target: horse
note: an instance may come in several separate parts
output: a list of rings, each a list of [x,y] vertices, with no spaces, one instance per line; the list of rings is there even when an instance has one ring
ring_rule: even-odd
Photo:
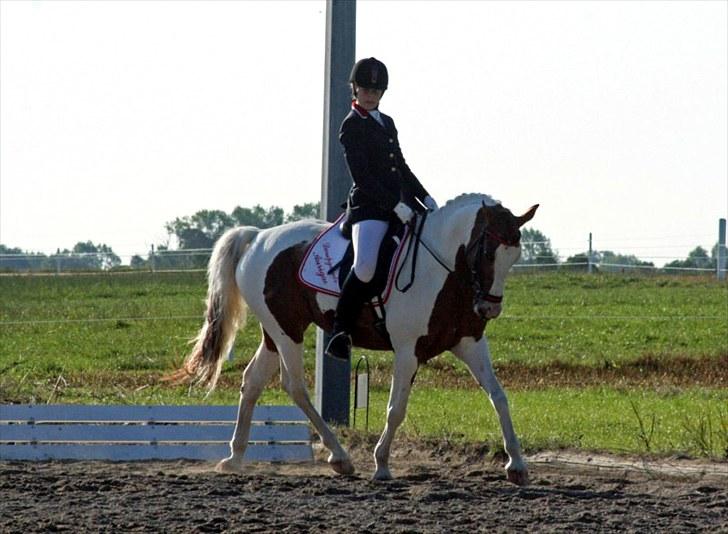
[[[393,373],[385,428],[373,452],[376,466],[373,480],[391,480],[389,464],[390,449],[397,429],[404,419],[409,395],[418,366],[447,350],[465,363],[480,386],[485,390],[498,416],[508,461],[505,467],[508,480],[520,486],[528,483],[528,472],[511,420],[507,398],[493,371],[484,327],[501,313],[506,274],[520,256],[520,227],[533,218],[538,204],[518,217],[488,195],[470,193],[458,196],[430,214],[419,232],[420,244],[410,290],[393,289],[385,305],[387,337],[375,328],[374,313],[362,313],[352,334],[353,345],[361,348],[394,351]],[[329,332],[332,328],[337,297],[308,289],[296,279],[298,269],[310,243],[331,223],[307,219],[262,230],[248,225],[230,229],[217,240],[208,265],[208,285],[205,320],[183,365],[171,375],[178,380],[191,381],[214,388],[240,325],[245,321],[247,305],[261,323],[261,342],[243,374],[236,425],[230,444],[230,455],[215,466],[219,472],[241,472],[254,407],[264,387],[280,366],[282,387],[307,416],[330,453],[328,463],[335,472],[347,475],[355,472],[350,457],[311,402],[304,380],[303,343],[305,329],[312,323]],[[409,274],[415,253],[399,258],[405,273]]]

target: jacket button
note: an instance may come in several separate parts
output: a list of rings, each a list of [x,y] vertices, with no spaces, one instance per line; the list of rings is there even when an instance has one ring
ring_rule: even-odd
[[[393,138],[389,138],[389,143],[393,143],[394,142]]]
[[[396,167],[391,167],[391,171],[394,172],[396,172]]]
[[[390,158],[394,158],[394,153],[390,153],[389,156]]]

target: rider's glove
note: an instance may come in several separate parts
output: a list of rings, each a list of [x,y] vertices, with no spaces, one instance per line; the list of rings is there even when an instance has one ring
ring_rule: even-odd
[[[405,224],[409,222],[412,218],[414,214],[413,210],[409,206],[402,202],[399,202],[394,208],[393,210],[400,220]]]
[[[428,195],[424,198],[423,202],[426,208],[430,211],[434,211],[438,209],[438,206],[436,202],[432,197]]]

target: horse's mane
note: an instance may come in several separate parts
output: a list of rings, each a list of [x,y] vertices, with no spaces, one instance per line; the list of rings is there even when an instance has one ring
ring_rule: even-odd
[[[482,205],[483,201],[488,206],[493,206],[501,203],[490,196],[486,194],[476,193],[464,193],[447,201],[445,205],[441,208],[446,209],[454,209],[475,204]]]

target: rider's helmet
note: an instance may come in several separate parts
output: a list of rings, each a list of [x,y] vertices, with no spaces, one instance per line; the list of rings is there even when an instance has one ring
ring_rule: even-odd
[[[380,61],[373,57],[359,60],[354,66],[350,75],[350,83],[355,84],[360,87],[374,89],[386,90],[388,85],[388,74],[386,66]]]

